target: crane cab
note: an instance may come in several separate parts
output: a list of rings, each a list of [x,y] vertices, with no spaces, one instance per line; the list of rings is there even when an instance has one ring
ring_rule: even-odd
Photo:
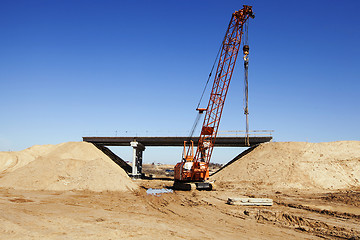
[[[187,145],[187,141],[184,141],[183,152],[183,158],[181,162],[177,163],[174,169],[174,176],[175,180],[182,181],[204,181],[204,180],[209,178],[209,174],[208,165],[207,163],[198,161],[194,161],[194,146],[193,141],[190,141],[190,145],[188,147]]]

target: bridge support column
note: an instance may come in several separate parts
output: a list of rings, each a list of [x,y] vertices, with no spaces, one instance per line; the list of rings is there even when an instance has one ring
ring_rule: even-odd
[[[130,141],[130,145],[133,147],[133,151],[132,170],[132,174],[131,174],[133,178],[141,178],[142,174],[142,156],[144,149],[145,151],[145,146],[135,140],[131,142]]]

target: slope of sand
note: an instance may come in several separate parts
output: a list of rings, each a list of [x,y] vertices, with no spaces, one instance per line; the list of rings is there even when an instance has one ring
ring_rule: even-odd
[[[317,143],[293,142],[277,142],[261,144],[251,152],[218,172],[212,178],[219,181],[230,182],[237,187],[246,186],[251,186],[257,188],[290,189],[344,189],[360,186],[360,141],[341,141],[337,142]]]
[[[28,190],[54,190],[58,191],[67,190],[115,191],[123,191],[136,189],[137,185],[132,182],[123,169],[117,165],[103,153],[90,143],[82,142],[69,142],[56,145],[35,146],[19,152],[4,152],[0,153],[0,187]]]
[[[26,165],[30,162],[34,160],[40,155],[46,154],[47,153],[56,147],[55,145],[36,145],[21,151],[17,152],[0,152],[0,174],[4,174],[4,173],[13,171]]]

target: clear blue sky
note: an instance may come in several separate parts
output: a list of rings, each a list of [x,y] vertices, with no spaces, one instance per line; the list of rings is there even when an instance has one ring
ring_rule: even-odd
[[[81,141],[83,136],[95,134],[113,136],[127,131],[141,135],[148,131],[147,135],[184,135],[190,130],[196,115],[195,109],[232,13],[244,4],[252,5],[256,18],[251,21],[249,35],[250,54],[249,77],[249,96],[250,126],[251,130],[266,129],[275,130],[274,141],[302,141],[319,142],[345,140],[360,140],[360,93],[360,0],[337,1],[333,0],[275,1],[260,0],[252,1],[164,0],[160,1],[60,0],[8,0],[0,0],[0,80],[1,86],[0,151],[19,150],[38,144],[54,144],[70,141]],[[241,60],[233,76],[223,114],[220,130],[245,130],[245,120],[243,113],[243,73]],[[180,148],[148,148],[145,152],[145,162],[175,162],[180,160]],[[221,162],[227,161],[239,151],[215,149],[214,161]],[[119,154],[129,158],[132,149],[121,149]],[[208,95],[205,95],[203,105],[207,103]]]

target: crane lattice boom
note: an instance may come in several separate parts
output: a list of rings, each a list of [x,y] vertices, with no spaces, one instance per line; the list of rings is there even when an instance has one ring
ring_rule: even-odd
[[[254,18],[251,6],[244,5],[242,9],[233,13],[223,41],[220,55],[212,88],[210,97],[206,111],[202,128],[196,152],[193,157],[186,156],[181,163],[178,163],[175,168],[175,180],[183,180],[200,181],[208,177],[208,166],[212,153],[217,134],[222,113],[228,89],[240,47],[244,24],[248,19],[249,17]],[[187,162],[192,162],[191,168],[183,168]]]

